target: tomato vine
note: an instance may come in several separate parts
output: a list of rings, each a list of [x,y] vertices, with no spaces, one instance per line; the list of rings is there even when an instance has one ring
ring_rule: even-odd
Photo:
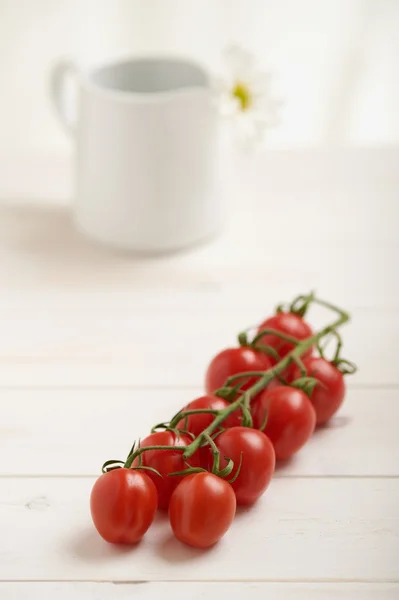
[[[234,466],[230,460],[222,472],[218,468],[220,458],[212,437],[223,425],[224,421],[237,409],[241,410],[243,415],[243,426],[252,427],[252,420],[249,408],[252,399],[263,390],[275,378],[282,379],[282,374],[290,365],[295,364],[300,368],[301,378],[291,384],[310,393],[316,382],[312,377],[307,376],[301,357],[310,348],[315,345],[323,357],[322,338],[334,336],[337,341],[337,349],[332,362],[345,373],[353,373],[357,367],[340,357],[342,341],[337,329],[349,321],[350,317],[346,311],[311,294],[298,296],[286,309],[302,317],[313,303],[335,312],[338,318],[303,341],[273,329],[262,330],[249,342],[247,330],[238,335],[240,345],[248,346],[272,355],[274,350],[260,343],[263,335],[271,334],[294,345],[294,349],[266,371],[254,371],[235,374],[228,378],[224,386],[215,391],[214,394],[231,401],[229,405],[219,410],[205,409],[181,411],[174,416],[169,423],[161,423],[152,428],[153,432],[160,428],[169,429],[178,434],[189,432],[176,429],[177,424],[189,416],[201,413],[208,413],[214,416],[213,420],[189,445],[173,446],[142,446],[134,444],[125,462],[121,461],[106,461],[103,466],[103,473],[118,468],[146,468],[141,465],[141,455],[145,452],[153,450],[182,452],[182,457],[185,462],[204,446],[210,446],[214,459],[213,472],[227,478],[231,473]],[[176,475],[194,473],[204,469],[198,467],[192,467],[187,464],[187,470],[169,474]],[[241,385],[254,376],[258,380],[249,388],[240,393]],[[276,310],[280,312],[285,309],[280,305]],[[137,458],[138,465],[134,466]]]

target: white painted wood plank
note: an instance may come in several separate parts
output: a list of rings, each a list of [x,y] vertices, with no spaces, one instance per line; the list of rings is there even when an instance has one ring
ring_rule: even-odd
[[[380,236],[385,240],[388,233],[394,232],[394,224],[390,218],[397,207],[395,194],[398,186],[398,147],[391,148],[318,150],[268,151],[246,156],[227,153],[222,161],[220,175],[223,181],[230,208],[251,209],[256,204],[258,211],[273,217],[272,225],[284,223],[284,231],[289,238],[293,234],[302,240],[304,231],[298,227],[298,220],[305,224],[312,222],[311,236],[321,240],[329,233],[337,239],[342,231],[351,231],[358,235],[367,227],[368,236]],[[65,188],[70,172],[70,164],[50,155],[42,161],[7,161],[0,166],[0,195],[4,198],[42,198],[47,201],[60,198],[65,201],[68,195]],[[267,232],[269,237],[280,239],[278,228],[271,226]],[[384,232],[375,227],[377,223],[385,218],[388,226]],[[55,193],[57,182],[60,193]],[[21,182],[20,173],[26,175]],[[380,211],[382,205],[386,210]]]
[[[337,596],[342,600],[396,600],[399,596],[399,584],[391,583],[341,583],[262,583],[198,582],[194,583],[180,582],[161,582],[120,584],[108,583],[59,582],[33,583],[0,583],[0,597],[4,600],[72,600],[154,600],[160,598],[179,600],[203,600],[207,598],[211,600],[224,596],[232,600],[240,600],[244,597],[248,600],[314,600],[336,600]]]
[[[387,581],[399,582],[397,555],[399,532],[398,506],[399,502],[399,479],[275,479],[266,495],[250,510],[240,512],[228,534],[216,547],[206,552],[185,547],[172,537],[167,519],[160,516],[141,544],[130,550],[113,547],[99,538],[90,521],[88,501],[93,479],[32,479],[10,478],[0,480],[0,521],[2,525],[2,543],[0,547],[0,580],[40,580],[133,581],[137,580],[180,581],[271,581],[282,580],[293,581]]]
[[[54,390],[22,391],[18,390],[0,391],[1,420],[0,427],[0,475],[96,475],[107,458],[124,459],[135,439],[144,437],[154,424],[172,416],[189,401],[200,394],[200,390],[144,390],[80,390],[64,391]],[[399,475],[399,439],[397,425],[399,421],[399,390],[350,390],[341,410],[326,428],[317,431],[306,447],[290,462],[277,471],[277,476],[365,475],[378,476]]]
[[[395,188],[391,210],[385,210],[380,198],[372,198],[368,204],[378,208],[378,215],[369,215],[370,223],[362,230],[359,221],[359,205],[364,206],[366,200],[353,201],[355,213],[352,226],[348,231],[340,232],[340,227],[331,223],[331,217],[320,204],[319,193],[313,208],[326,223],[320,230],[321,235],[315,236],[314,223],[308,236],[303,234],[309,227],[306,209],[294,198],[296,211],[303,211],[302,219],[297,215],[291,219],[296,232],[286,232],[286,215],[280,215],[284,222],[284,243],[281,242],[281,227],[271,226],[265,233],[265,223],[279,219],[273,208],[262,199],[256,206],[237,210],[231,217],[223,235],[209,244],[177,255],[149,258],[119,254],[85,240],[73,230],[68,210],[57,207],[0,205],[0,289],[6,291],[60,289],[75,290],[136,290],[144,286],[169,288],[231,285],[236,288],[264,283],[267,302],[280,302],[280,296],[269,295],[275,285],[294,293],[316,288],[323,294],[363,305],[369,301],[386,305],[397,300],[396,270],[397,258],[397,192]],[[345,223],[334,204],[332,208],[335,217]],[[243,241],[242,231],[250,231]],[[373,238],[375,231],[380,231],[379,238]],[[390,237],[387,228],[394,231]]]
[[[241,306],[229,305],[228,300],[216,303],[205,295],[194,303],[184,294],[187,304],[175,293],[176,307],[170,295],[165,307],[162,294],[154,291],[147,293],[149,307],[145,308],[145,297],[130,306],[109,302],[107,309],[99,293],[99,309],[94,295],[79,308],[76,300],[69,309],[67,292],[59,304],[29,303],[29,294],[12,307],[10,302],[3,306],[0,298],[0,386],[11,385],[23,386],[114,385],[200,386],[207,364],[213,355],[221,349],[236,342],[236,334],[247,327],[260,322],[271,312],[271,300],[267,300],[270,310],[248,305],[243,297]],[[362,384],[399,384],[396,356],[396,347],[399,336],[399,309],[353,308],[353,321],[342,330],[344,341],[344,355],[358,363],[359,372],[350,382]],[[315,310],[309,316],[309,320],[316,329],[326,325],[334,318],[330,313]]]
[[[266,198],[272,197],[277,202],[276,194],[282,189],[297,193],[304,189],[304,196],[311,189],[329,189],[331,185],[340,182],[350,188],[368,188],[373,184],[388,189],[397,182],[398,146],[390,146],[326,148],[328,147],[292,149],[273,149],[269,147],[261,152],[251,153],[247,155],[228,148],[224,148],[226,162],[231,164],[229,180],[233,179],[230,186],[232,192],[241,179],[243,187],[250,182],[257,193],[268,191]],[[0,167],[0,197],[36,202],[39,198],[53,202],[69,203],[73,192],[72,185],[74,162],[73,152],[52,153],[33,156],[2,156]],[[265,190],[256,186],[259,179],[270,188]]]
[[[375,290],[369,282],[368,294],[364,296],[360,291],[354,293],[338,285],[329,289],[320,289],[316,286],[306,286],[295,273],[288,281],[278,277],[277,272],[271,281],[263,274],[254,279],[242,268],[240,282],[234,279],[236,265],[224,269],[222,273],[212,272],[207,276],[200,271],[195,272],[181,272],[168,269],[168,274],[171,278],[166,282],[166,273],[162,270],[163,261],[159,260],[147,263],[143,262],[143,272],[147,274],[148,280],[116,279],[112,288],[100,280],[85,282],[94,285],[83,285],[76,287],[65,282],[55,287],[49,282],[42,286],[35,285],[12,289],[2,289],[0,300],[2,311],[15,311],[23,317],[26,310],[26,294],[29,298],[29,306],[35,316],[43,312],[55,313],[63,311],[69,314],[77,315],[93,311],[100,313],[108,312],[112,309],[123,314],[139,310],[145,313],[157,313],[161,308],[169,313],[196,311],[219,311],[223,309],[241,314],[248,310],[257,317],[262,316],[273,311],[278,303],[291,301],[296,295],[315,289],[319,296],[353,312],[373,309],[399,310],[399,303],[396,297],[388,293],[386,288]],[[158,275],[154,280],[150,279],[151,274]],[[122,275],[133,274],[131,269]],[[309,319],[313,319],[313,307]]]
[[[246,158],[241,156],[227,177],[229,217],[224,235],[208,245],[177,255],[155,260],[122,256],[87,241],[74,232],[67,209],[57,206],[0,202],[0,285],[4,290],[41,287],[94,288],[128,287],[135,288],[161,281],[166,286],[206,283],[220,284],[228,282],[240,285],[263,281],[269,286],[275,284],[308,287],[316,287],[326,293],[345,290],[346,296],[363,300],[370,297],[384,303],[397,297],[395,270],[397,254],[398,187],[397,148],[374,150],[268,152]],[[51,159],[47,172],[59,167]]]

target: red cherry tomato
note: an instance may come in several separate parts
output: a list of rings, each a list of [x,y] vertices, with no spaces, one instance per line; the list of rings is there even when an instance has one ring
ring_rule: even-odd
[[[142,453],[142,465],[151,467],[157,470],[161,476],[146,470],[147,475],[151,478],[155,485],[158,493],[158,504],[159,508],[164,509],[168,507],[171,494],[182,478],[181,476],[167,476],[173,472],[185,470],[187,467],[182,458],[183,452],[178,450],[150,450]],[[141,447],[156,446],[185,446],[190,444],[192,440],[189,436],[183,434],[178,437],[173,431],[162,431],[151,434],[141,441]],[[188,461],[191,466],[200,466],[200,458],[198,452]],[[138,465],[138,458],[136,458],[133,464]]]
[[[300,316],[293,313],[279,313],[264,321],[258,328],[258,334],[264,329],[273,329],[297,339],[298,340],[303,340],[313,335],[312,329]],[[271,334],[266,334],[260,339],[260,343],[270,346],[275,349],[281,358],[285,356],[294,349],[295,345],[276,336]],[[313,348],[309,348],[302,356],[310,356]],[[277,362],[271,357],[272,365]]]
[[[280,386],[273,389],[264,391],[255,401],[252,406],[252,412],[254,427],[260,428],[263,424],[267,413],[267,421],[264,432],[270,439],[275,449],[276,459],[287,459],[299,450],[311,436],[314,430],[316,422],[316,415],[313,407],[307,395],[301,390],[285,386]]]
[[[303,360],[308,375],[316,378],[320,383],[314,387],[310,396],[310,400],[314,407],[316,413],[317,425],[325,424],[337,411],[340,407],[344,399],[346,387],[343,375],[339,369],[330,362],[320,357],[311,357]],[[292,375],[293,379],[299,378],[301,374],[297,366]]]
[[[108,542],[123,544],[133,544],[139,541],[152,523],[157,507],[157,493],[156,488],[150,477],[143,472],[124,468],[120,468],[103,474],[97,480],[92,489],[90,501],[91,514],[95,526],[99,534]]]
[[[196,437],[213,422],[215,416],[210,413],[198,413],[200,414],[190,415],[180,420],[176,428],[191,432]],[[198,398],[189,403],[182,411],[186,411],[204,409],[221,410],[229,406],[229,402],[216,396],[207,395]],[[242,413],[239,409],[230,414],[223,423],[224,428],[232,427],[241,424],[241,417]]]
[[[175,535],[181,542],[199,548],[206,548],[216,543],[228,530],[234,518],[236,509],[236,500],[234,492],[230,484],[226,481],[210,473],[202,472],[186,476],[175,489],[170,500],[169,513],[170,524]]]
[[[273,475],[275,464],[275,454],[272,443],[260,430],[244,427],[234,427],[221,433],[214,441],[220,451],[220,468],[224,468],[227,463],[226,458],[230,458],[235,462],[231,477],[235,475],[240,462],[240,457],[242,453],[241,469],[236,480],[231,483],[236,496],[237,504],[246,505],[254,503],[265,491]]]
[[[268,357],[260,352],[248,347],[238,347],[224,350],[214,357],[208,367],[206,375],[206,389],[207,393],[211,393],[225,385],[227,378],[238,373],[249,371],[266,371],[271,367],[271,363]],[[252,377],[241,386],[241,390],[246,390],[257,382],[257,378]]]

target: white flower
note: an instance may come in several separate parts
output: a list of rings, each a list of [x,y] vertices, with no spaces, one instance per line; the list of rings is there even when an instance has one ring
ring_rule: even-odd
[[[253,55],[245,49],[235,46],[231,46],[226,50],[225,55],[227,67],[227,74],[226,78],[217,82],[216,86],[219,108],[221,115],[233,119],[239,139],[245,142],[257,143],[263,140],[267,129],[274,126],[278,123],[278,109],[282,103],[271,94],[271,74],[258,69]]]

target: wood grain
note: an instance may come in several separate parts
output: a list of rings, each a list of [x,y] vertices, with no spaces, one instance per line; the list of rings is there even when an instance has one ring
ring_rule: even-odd
[[[187,303],[176,293],[176,306],[168,306],[160,291],[147,292],[148,304],[145,297],[131,299],[131,305],[112,303],[108,296],[108,310],[99,292],[97,301],[93,295],[91,304],[86,297],[80,305],[77,298],[69,300],[67,293],[59,303],[40,302],[40,297],[27,309],[20,301],[12,306],[3,299],[3,309],[0,314],[0,386],[66,386],[103,385],[174,386],[201,386],[208,361],[221,349],[236,344],[236,333],[262,320],[267,313],[265,309],[247,307],[243,298],[242,305],[228,308],[222,303],[215,303],[205,297],[192,306],[187,294],[182,294]],[[355,317],[343,332],[345,342],[343,355],[358,363],[359,371],[348,384],[383,385],[399,383],[395,350],[399,332],[399,310],[370,308],[353,309]],[[332,313],[314,310],[311,322],[316,330],[334,319]]]
[[[267,492],[251,510],[239,512],[234,524],[222,542],[207,552],[186,548],[171,535],[167,519],[160,517],[150,530],[142,544],[132,549],[115,547],[101,540],[92,525],[87,504],[93,479],[28,479],[5,478],[0,480],[0,521],[2,525],[2,543],[0,551],[0,580],[57,580],[132,581],[141,580],[198,581],[273,581],[277,580],[298,581],[399,581],[397,557],[399,534],[398,506],[399,502],[399,479],[275,479]]]
[[[155,423],[171,417],[190,400],[201,394],[201,390],[170,389],[98,390],[0,390],[0,404],[4,407],[0,427],[0,475],[95,475],[107,458],[124,458],[134,440],[144,436]],[[318,430],[305,448],[290,462],[277,470],[276,476],[282,477],[294,475],[309,476],[384,476],[399,475],[399,437],[397,433],[399,418],[398,390],[357,390],[351,389],[341,410],[326,428]]]
[[[241,158],[226,178],[230,218],[221,238],[182,254],[159,258],[124,255],[93,244],[75,233],[68,208],[47,204],[0,201],[0,598],[5,600],[60,599],[124,600],[128,598],[214,598],[226,593],[229,598],[284,600],[301,599],[390,600],[399,597],[399,438],[397,434],[399,381],[396,347],[399,336],[399,244],[397,235],[399,178],[397,149],[271,153]],[[236,332],[261,320],[280,302],[311,289],[353,313],[353,321],[344,331],[344,355],[359,364],[359,373],[348,381],[348,400],[330,426],[316,434],[295,460],[279,469],[266,495],[252,511],[240,513],[227,537],[208,554],[187,549],[171,538],[167,522],[160,517],[141,546],[127,551],[109,546],[97,537],[89,518],[88,499],[94,476],[104,458],[123,457],[133,437],[142,436],[154,422],[167,417],[200,392],[207,362],[219,349],[235,343]],[[330,315],[314,309],[308,318],[316,329],[330,320]],[[37,180],[36,167],[28,172]]]
[[[342,600],[397,600],[399,593],[399,584],[388,583],[384,584],[340,583],[264,583],[198,582],[194,584],[183,582],[162,582],[118,584],[112,583],[54,582],[38,583],[0,583],[0,597],[4,600],[54,600],[89,600],[152,600],[163,597],[178,600],[203,600],[207,598],[213,599],[225,595],[231,600],[240,600],[244,597],[249,600],[326,600],[336,600],[337,596]]]

